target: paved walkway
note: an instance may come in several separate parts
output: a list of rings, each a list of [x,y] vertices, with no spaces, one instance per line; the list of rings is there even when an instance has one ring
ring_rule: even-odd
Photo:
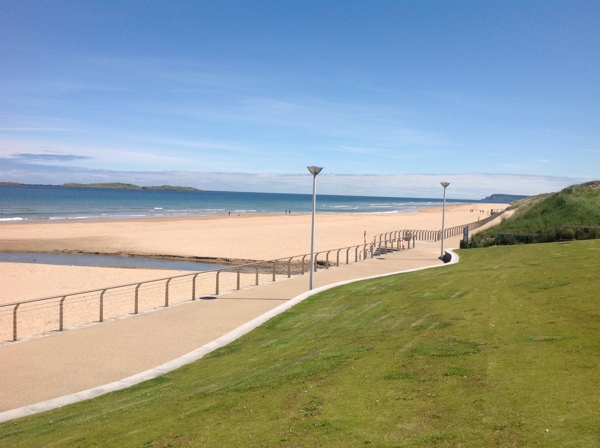
[[[386,255],[358,263],[320,271],[314,274],[314,291],[308,294],[309,275],[298,277],[219,296],[215,299],[189,302],[158,311],[129,317],[0,347],[0,422],[60,406],[122,388],[159,375],[199,358],[210,351],[229,342],[313,293],[339,283],[444,264],[439,259],[440,243],[418,242],[416,248]],[[446,239],[446,247],[458,247],[459,237]]]

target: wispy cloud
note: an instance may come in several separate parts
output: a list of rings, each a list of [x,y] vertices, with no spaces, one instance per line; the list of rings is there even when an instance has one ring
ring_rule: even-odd
[[[11,155],[12,158],[26,162],[59,162],[63,163],[65,162],[80,161],[85,160],[92,159],[92,157],[76,155],[74,154],[63,154],[41,153],[16,153]]]
[[[76,130],[74,129],[62,128],[58,128],[30,127],[4,127],[0,128],[0,132],[70,132]]]

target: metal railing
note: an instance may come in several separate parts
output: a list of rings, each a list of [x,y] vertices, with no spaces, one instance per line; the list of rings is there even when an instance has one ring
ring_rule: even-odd
[[[305,274],[310,268],[310,253],[272,260],[262,261],[199,272],[60,295],[4,304],[0,305],[0,341],[17,341],[19,337],[32,336],[54,331],[63,331],[67,328],[85,325],[131,314],[136,314],[160,307],[168,307],[176,303],[200,299],[210,299],[219,294]],[[369,243],[316,252],[314,260],[314,271],[359,262],[389,251],[406,249],[410,247],[409,235],[404,230],[382,234],[377,243]],[[406,244],[398,238],[407,238]]]
[[[136,314],[153,309],[191,300],[208,299],[228,291],[232,291],[305,274],[310,268],[310,253],[295,256],[276,259],[157,279],[5,304],[0,304],[0,341],[17,341],[19,337],[32,336],[107,320],[130,314]],[[441,231],[405,229],[378,234],[369,243],[322,251],[315,253],[313,270],[327,269],[345,264],[355,263],[391,252],[414,248],[416,240],[437,241],[441,239]],[[471,229],[477,228],[498,217],[501,213],[497,213],[483,220],[468,224],[445,229],[445,238],[462,233],[465,226]]]
[[[487,218],[467,224],[451,227],[444,229],[444,239],[463,234],[465,227],[468,228],[469,232],[483,226],[504,214],[505,210],[501,210],[488,216]],[[421,230],[413,229],[411,230],[406,230],[398,231],[412,236],[413,244],[415,240],[426,241],[441,241],[442,230]],[[390,233],[384,233],[386,234],[377,235],[372,242],[377,243],[377,238],[381,238],[382,236],[392,234]]]
[[[600,226],[576,226],[562,225],[541,232],[533,233],[513,233],[505,232],[496,234],[495,241],[495,245],[529,244],[536,243],[561,242],[576,240],[596,239],[600,237]]]

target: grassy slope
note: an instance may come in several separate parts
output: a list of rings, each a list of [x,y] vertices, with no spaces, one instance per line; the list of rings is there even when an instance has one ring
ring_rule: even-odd
[[[150,447],[222,446],[439,446],[520,446],[591,447],[600,445],[600,399],[598,392],[600,349],[598,294],[600,240],[556,244],[463,250],[458,265],[347,285],[317,295],[228,346],[195,363],[160,378],[90,401],[0,425],[0,446],[127,446]]]
[[[527,199],[517,202],[515,215],[492,229],[492,233],[501,232],[539,232],[563,225],[600,225],[600,180],[566,188],[560,192]]]

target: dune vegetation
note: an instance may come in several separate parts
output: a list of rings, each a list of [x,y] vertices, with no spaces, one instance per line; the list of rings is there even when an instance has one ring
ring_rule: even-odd
[[[513,215],[490,229],[480,232],[473,236],[469,242],[469,247],[482,247],[500,244],[511,244],[523,242],[550,242],[563,240],[600,238],[600,229],[592,229],[600,226],[600,181],[593,181],[568,187],[559,192],[529,197],[515,202],[508,209],[514,211]]]

